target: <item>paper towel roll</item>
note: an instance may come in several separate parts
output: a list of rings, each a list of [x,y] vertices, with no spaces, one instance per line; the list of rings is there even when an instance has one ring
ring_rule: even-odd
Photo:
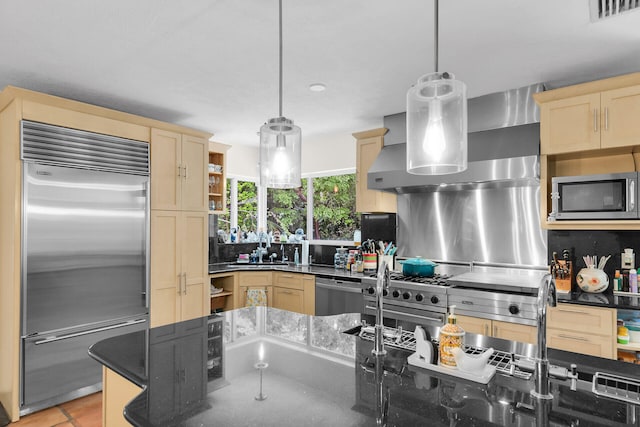
[[[303,266],[309,265],[309,241],[307,240],[303,240],[302,243],[302,248],[301,265],[305,265]]]

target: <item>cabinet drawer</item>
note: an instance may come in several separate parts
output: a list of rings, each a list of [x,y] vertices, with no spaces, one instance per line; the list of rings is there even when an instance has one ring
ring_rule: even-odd
[[[612,359],[614,358],[614,346],[612,337],[608,336],[594,335],[590,333],[581,333],[549,328],[547,330],[547,346],[553,348],[588,355]]]
[[[547,314],[547,327],[551,328],[584,333],[604,335],[613,340],[614,327],[615,325],[615,313],[614,309],[599,308],[576,305],[564,304],[560,304],[556,307],[549,307]]]
[[[293,289],[303,290],[303,276],[302,274],[283,272],[274,272],[274,284],[278,286]]]
[[[457,315],[457,324],[466,332],[487,336],[491,336],[491,320],[480,318],[462,315]]]
[[[534,326],[524,325],[514,323],[497,321],[494,320],[492,324],[493,329],[492,336],[498,338],[532,344],[537,344],[537,327]]]
[[[272,284],[272,271],[261,271],[259,272],[239,272],[238,277],[239,286],[266,286]]]
[[[293,312],[304,314],[304,294],[302,290],[279,287],[273,286],[273,307],[276,308]]]

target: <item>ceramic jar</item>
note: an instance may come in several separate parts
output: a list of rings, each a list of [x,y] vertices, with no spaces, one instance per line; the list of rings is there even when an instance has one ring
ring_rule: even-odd
[[[592,293],[600,293],[606,290],[609,284],[609,279],[607,275],[603,270],[595,268],[583,268],[577,273],[576,280],[578,285],[582,291]]]

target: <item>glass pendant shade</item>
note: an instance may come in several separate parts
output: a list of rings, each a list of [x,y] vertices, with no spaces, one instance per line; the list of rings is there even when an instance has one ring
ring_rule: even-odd
[[[453,74],[436,72],[424,75],[418,80],[417,84],[410,88],[407,94],[407,111],[406,115],[407,131],[407,171],[412,174],[423,175],[437,175],[461,172],[467,169],[467,107],[466,84],[454,78]]]
[[[293,121],[282,117],[271,119],[260,128],[260,184],[270,188],[297,188],[301,186],[301,129],[293,124]]]

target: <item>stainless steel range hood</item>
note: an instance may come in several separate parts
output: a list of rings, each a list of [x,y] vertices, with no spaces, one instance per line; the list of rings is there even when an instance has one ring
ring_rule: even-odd
[[[367,178],[369,188],[402,194],[403,193],[459,190],[465,188],[534,185],[539,184],[539,111],[531,95],[545,89],[541,83],[500,93],[487,95],[469,100],[468,170],[457,174],[430,176],[413,175],[406,172],[406,134],[405,113],[384,117],[385,126],[389,131],[385,138],[385,146],[369,170]]]

